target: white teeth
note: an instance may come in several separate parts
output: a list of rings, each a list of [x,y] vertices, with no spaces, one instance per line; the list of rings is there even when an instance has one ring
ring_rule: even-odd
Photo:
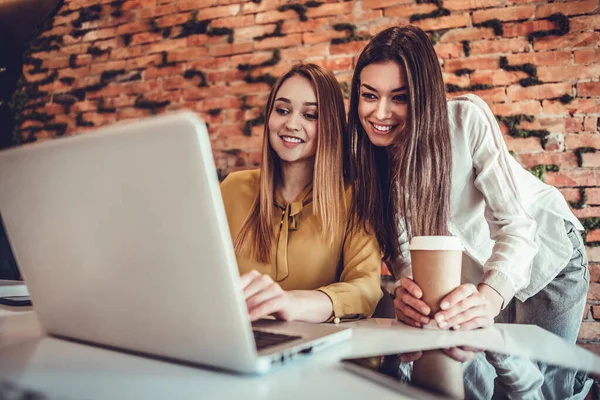
[[[377,130],[385,132],[389,132],[392,128],[392,126],[390,125],[381,125],[373,124],[373,125]]]
[[[291,143],[302,143],[302,140],[298,138],[286,136],[282,136],[281,138],[285,141]]]

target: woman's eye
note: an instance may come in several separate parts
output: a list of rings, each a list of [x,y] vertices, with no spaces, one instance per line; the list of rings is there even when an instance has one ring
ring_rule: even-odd
[[[278,114],[283,115],[289,114],[289,110],[282,108],[276,108],[275,110]]]
[[[316,120],[318,119],[318,115],[314,114],[307,113],[303,115],[306,116],[304,117],[310,120]]]
[[[408,95],[406,94],[400,94],[402,95],[397,95],[393,97],[393,100],[397,102],[401,102],[404,103],[408,101]]]
[[[376,99],[376,96],[374,94],[370,93],[362,93],[361,96],[362,97],[365,99],[370,100]]]

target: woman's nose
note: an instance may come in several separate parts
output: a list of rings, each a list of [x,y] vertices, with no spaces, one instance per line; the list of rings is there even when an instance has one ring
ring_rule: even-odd
[[[296,131],[300,130],[300,125],[298,117],[299,116],[295,113],[290,113],[285,125],[288,130],[292,131]]]
[[[377,104],[376,112],[376,116],[378,120],[382,121],[391,117],[391,108],[389,102],[384,100],[380,100]]]

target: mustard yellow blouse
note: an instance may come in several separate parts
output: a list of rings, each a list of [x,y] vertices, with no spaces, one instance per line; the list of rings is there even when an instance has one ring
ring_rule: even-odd
[[[382,294],[380,286],[380,274],[381,262],[380,249],[374,235],[369,235],[363,229],[350,232],[346,212],[339,233],[333,244],[327,243],[320,234],[320,219],[313,214],[312,199],[312,188],[310,184],[293,203],[287,205],[278,189],[275,194],[274,221],[274,237],[271,264],[260,263],[250,257],[247,244],[237,258],[241,275],[254,269],[270,276],[285,290],[318,290],[329,296],[333,304],[333,318],[350,319],[371,316]],[[232,173],[222,182],[221,189],[232,239],[236,238],[259,190],[259,169]],[[350,200],[350,189],[346,193],[348,205]]]

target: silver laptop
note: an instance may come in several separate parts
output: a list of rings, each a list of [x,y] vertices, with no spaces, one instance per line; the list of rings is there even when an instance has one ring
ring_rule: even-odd
[[[0,152],[0,209],[15,256],[28,287],[34,307],[44,328],[53,335],[151,355],[245,373],[262,373],[296,356],[309,354],[322,347],[348,339],[352,330],[326,324],[308,324],[261,321],[259,327],[270,347],[257,346],[248,317],[207,130],[201,119],[189,111],[103,127],[95,132],[28,145]]]

